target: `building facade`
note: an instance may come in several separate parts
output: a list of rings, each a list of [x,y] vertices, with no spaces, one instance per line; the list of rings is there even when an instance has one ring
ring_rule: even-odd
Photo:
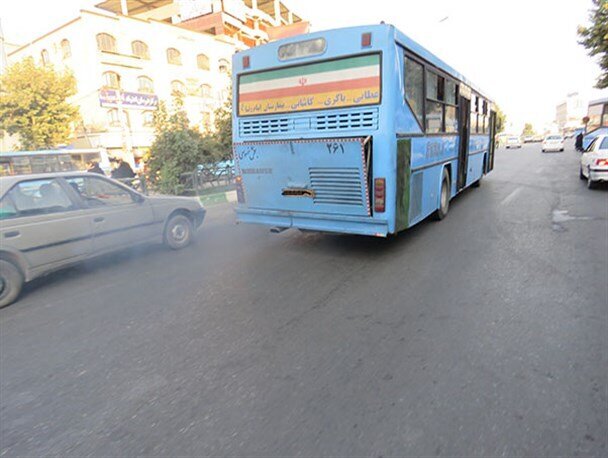
[[[249,47],[258,45],[276,39],[308,32],[310,24],[299,16],[281,0],[106,0],[96,5],[96,7],[126,16],[170,22],[190,30],[212,34],[232,37]]]
[[[204,131],[212,130],[214,111],[226,101],[230,91],[230,64],[232,54],[245,45],[229,37],[201,33],[151,18],[145,19],[117,14],[107,11],[81,11],[77,18],[7,54],[9,64],[30,56],[37,62],[61,70],[72,70],[77,82],[77,93],[70,101],[79,106],[82,122],[75,130],[74,148],[105,148],[110,156],[122,157],[134,164],[144,155],[154,140],[153,115],[161,100],[170,105],[177,95],[182,101],[192,126]]]
[[[583,126],[583,118],[586,114],[587,105],[585,101],[578,92],[567,94],[565,101],[556,106],[556,122],[558,131],[564,134],[570,133],[578,128]]]

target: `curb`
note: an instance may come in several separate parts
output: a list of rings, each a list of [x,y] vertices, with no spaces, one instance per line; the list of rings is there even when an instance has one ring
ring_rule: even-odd
[[[236,190],[232,190],[224,192],[199,196],[200,203],[206,206],[211,206],[223,203],[235,203],[237,200]]]

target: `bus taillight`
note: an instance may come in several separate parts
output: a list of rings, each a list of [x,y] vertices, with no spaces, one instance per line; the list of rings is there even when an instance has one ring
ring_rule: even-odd
[[[374,213],[380,213],[385,212],[386,190],[386,182],[385,178],[375,178],[374,181]]]

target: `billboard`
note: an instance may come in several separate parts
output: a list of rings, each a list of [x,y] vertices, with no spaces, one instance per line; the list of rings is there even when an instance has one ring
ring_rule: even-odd
[[[159,103],[158,95],[150,94],[129,92],[125,92],[115,89],[102,89],[99,93],[99,100],[102,107],[118,108],[121,104],[124,109],[148,109],[153,110],[157,108]]]

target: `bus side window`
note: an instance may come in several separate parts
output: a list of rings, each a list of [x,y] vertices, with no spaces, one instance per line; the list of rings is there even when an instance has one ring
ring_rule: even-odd
[[[422,65],[406,56],[405,59],[405,92],[406,100],[411,110],[417,119],[422,129],[424,125],[424,86],[423,82],[424,74],[424,70]]]

